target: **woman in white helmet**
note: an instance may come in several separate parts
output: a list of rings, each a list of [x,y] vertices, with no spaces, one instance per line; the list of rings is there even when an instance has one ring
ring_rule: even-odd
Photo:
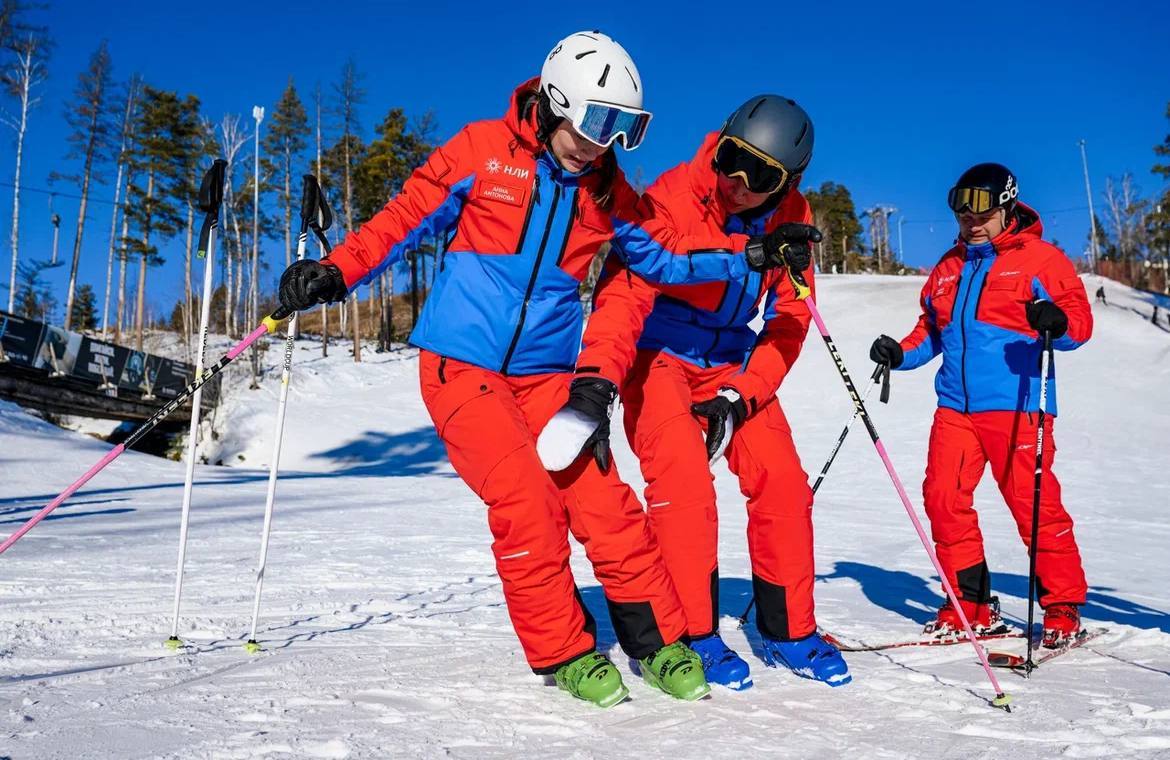
[[[680,641],[687,626],[682,609],[637,497],[610,465],[606,430],[595,435],[589,453],[562,472],[547,474],[537,454],[536,439],[552,415],[565,403],[589,409],[609,406],[616,393],[611,383],[593,375],[572,376],[583,327],[578,288],[599,248],[613,235],[615,219],[631,218],[637,197],[618,169],[613,144],[632,150],[642,142],[649,120],[638,72],[627,52],[604,33],[582,32],[563,39],[548,55],[540,76],[517,87],[504,118],[470,123],[428,158],[384,208],[321,261],[296,262],[281,276],[281,304],[297,310],[340,300],[435,234],[449,239],[433,289],[409,342],[418,347],[422,397],[456,471],[486,504],[492,547],[510,615],[530,666],[537,674],[551,674],[562,689],[606,708],[621,701],[628,692],[616,667],[595,648],[594,623],[579,594],[569,566],[569,531],[582,543],[603,588],[618,641],[651,685],[681,699],[697,699],[710,691],[695,653]],[[661,252],[638,258],[639,272],[651,279],[678,282],[723,279],[738,262],[718,254],[693,264],[685,257]]]

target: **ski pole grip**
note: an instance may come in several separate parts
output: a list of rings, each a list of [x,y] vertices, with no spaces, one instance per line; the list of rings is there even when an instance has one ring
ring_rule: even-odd
[[[261,321],[267,326],[270,333],[276,333],[280,323],[292,314],[292,311],[282,305],[277,307],[271,314]]]
[[[320,202],[318,197],[320,190],[316,177],[310,173],[302,176],[302,194],[300,212],[302,230],[307,230],[310,225],[317,221]]]
[[[203,177],[199,192],[198,203],[199,209],[206,214],[218,216],[223,197],[227,162],[222,159],[216,159]]]
[[[790,268],[786,268],[790,279],[796,292],[797,300],[806,300],[811,294],[811,290],[801,272],[794,271]]]

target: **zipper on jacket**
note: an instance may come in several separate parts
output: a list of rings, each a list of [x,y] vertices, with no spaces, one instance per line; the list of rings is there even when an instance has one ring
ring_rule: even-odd
[[[533,190],[530,197],[516,249],[518,255],[522,252],[534,207],[539,203],[540,177],[538,172],[534,179]]]
[[[510,362],[522,333],[526,317],[527,308],[533,291],[538,278],[541,264],[555,217],[558,205],[563,189],[559,184],[555,184],[554,195],[541,240],[535,259],[514,335],[501,365],[500,373],[506,375]]]
[[[969,413],[969,396],[966,372],[967,341],[966,334],[967,309],[972,282],[968,282],[968,286],[964,296],[963,304],[960,310],[960,332],[962,345],[961,354],[961,382],[964,398],[964,414]],[[971,277],[977,276],[981,269],[983,259],[978,259]],[[981,286],[976,302],[976,310],[981,297],[983,288],[986,284],[986,277]]]

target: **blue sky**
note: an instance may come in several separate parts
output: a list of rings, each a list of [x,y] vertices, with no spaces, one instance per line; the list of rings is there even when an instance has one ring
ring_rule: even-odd
[[[537,72],[548,48],[573,30],[596,28],[613,35],[630,50],[640,69],[654,120],[644,147],[619,157],[628,173],[640,165],[648,179],[691,156],[703,133],[716,128],[736,105],[759,91],[795,97],[817,124],[817,144],[806,182],[813,187],[828,179],[848,185],[860,209],[880,202],[898,207],[903,224],[905,260],[929,267],[954,237],[944,195],[959,173],[973,162],[996,160],[1011,166],[1020,178],[1021,198],[1043,212],[1048,233],[1074,255],[1082,252],[1089,223],[1077,140],[1086,139],[1097,204],[1107,176],[1131,171],[1147,196],[1162,188],[1151,173],[1152,147],[1169,131],[1170,70],[1164,33],[1170,28],[1170,4],[1164,3],[876,4],[867,2],[691,4],[645,0],[636,3],[246,2],[216,6],[120,0],[108,3],[54,0],[41,16],[56,43],[40,107],[31,114],[22,185],[46,189],[49,171],[66,171],[64,110],[87,59],[102,39],[108,40],[118,80],[138,70],[153,86],[195,93],[213,121],[228,112],[250,115],[253,104],[272,108],[290,75],[308,102],[317,83],[327,93],[350,57],[365,75],[367,100],[360,113],[367,132],[394,105],[416,114],[433,108],[444,139],[468,121],[501,115],[513,86]],[[51,243],[48,195],[22,194],[21,256],[48,257]],[[103,287],[110,206],[95,203],[84,241],[81,280]],[[181,292],[181,247],[177,243],[164,250],[168,263],[152,273],[154,304],[169,306]],[[0,187],[0,264],[8,278],[11,187]],[[61,256],[71,251],[78,202],[58,196],[52,203],[62,217]],[[0,140],[0,177],[10,184],[14,167],[11,132]],[[269,245],[271,259],[283,259],[282,244]],[[96,189],[98,199],[113,199],[110,185]]]

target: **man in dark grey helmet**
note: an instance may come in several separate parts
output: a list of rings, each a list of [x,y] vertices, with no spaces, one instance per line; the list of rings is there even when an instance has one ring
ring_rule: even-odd
[[[698,285],[653,287],[614,266],[600,282],[577,371],[602,375],[622,387],[627,435],[642,465],[649,518],[685,610],[693,649],[701,655],[708,680],[739,690],[752,684],[748,664],[719,637],[716,497],[710,465],[725,455],[747,498],[749,549],[765,662],[837,687],[851,679],[839,651],[818,636],[813,603],[814,572],[810,490],[776,392],[800,351],[809,327],[809,310],[797,299],[794,276],[813,284],[810,246],[822,238],[811,222],[809,205],[796,187],[813,151],[813,125],[807,113],[792,100],[771,94],[750,98],[730,116],[720,131],[708,135],[692,160],[663,174],[644,194],[636,231],[618,229],[614,245],[618,258],[633,245],[660,246],[695,259],[712,252],[745,252],[751,269],[740,278]],[[758,333],[748,325],[762,308],[765,328]]]

